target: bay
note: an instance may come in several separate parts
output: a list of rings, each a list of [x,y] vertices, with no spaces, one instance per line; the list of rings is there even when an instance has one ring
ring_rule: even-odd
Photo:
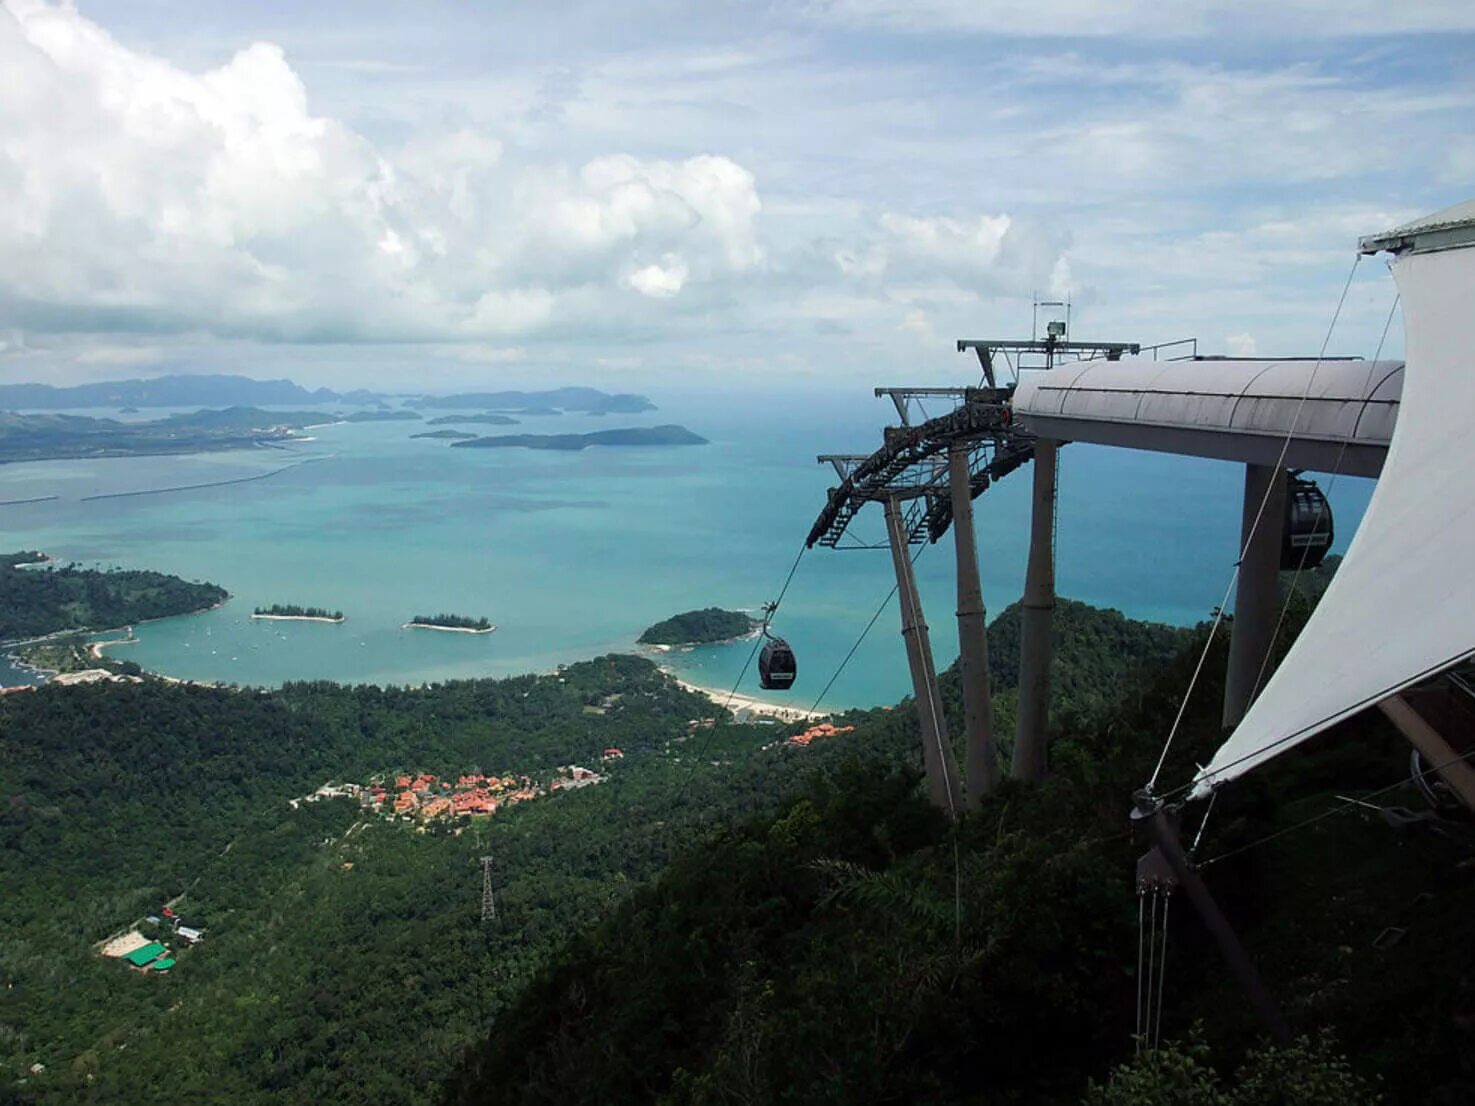
[[[863,389],[794,389],[653,396],[660,410],[636,416],[527,416],[517,432],[546,433],[679,423],[711,440],[705,447],[592,448],[581,452],[452,449],[443,441],[410,439],[422,422],[371,422],[315,427],[312,440],[292,447],[187,456],[40,462],[0,467],[0,502],[55,496],[47,501],[0,506],[8,548],[36,548],[89,565],[156,569],[223,584],[233,597],[218,610],[137,627],[139,642],[116,654],[177,678],[268,686],[306,678],[399,685],[535,671],[614,650],[629,651],[643,628],[680,610],[711,605],[752,608],[776,596],[835,477],[818,452],[870,452],[894,412]],[[1226,463],[1076,445],[1062,450],[1058,531],[1060,594],[1151,620],[1187,625],[1207,617],[1224,596],[1237,552],[1242,468]],[[893,586],[889,556],[884,549],[804,553],[773,627],[797,650],[801,677],[792,692],[764,697],[811,706]],[[990,489],[976,504],[985,599],[994,611],[1018,597],[1023,584],[1029,467]],[[893,599],[823,699],[826,708],[891,703],[910,691]],[[955,656],[952,542],[924,549],[916,566],[940,667]],[[699,684],[729,689],[752,654],[751,641],[666,653],[660,659]],[[1369,497],[1372,481],[1342,476],[1329,488],[1343,549]],[[403,630],[410,616],[444,611],[486,617],[498,626],[492,635],[469,635]],[[273,602],[341,608],[349,617],[342,625],[251,620],[251,608]],[[859,517],[854,530],[867,543],[882,540],[879,507]],[[758,690],[750,668],[741,690]]]

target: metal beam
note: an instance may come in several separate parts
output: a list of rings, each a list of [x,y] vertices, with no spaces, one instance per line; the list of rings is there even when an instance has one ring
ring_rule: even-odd
[[[1167,426],[1032,413],[1020,414],[1020,424],[1041,437],[1164,453],[1267,465],[1282,461],[1286,467],[1374,478],[1380,474],[1387,451],[1387,442],[1316,439],[1294,435],[1288,443],[1284,432],[1231,431]]]
[[[1378,708],[1419,752],[1425,761],[1450,787],[1469,810],[1475,811],[1475,769],[1468,760],[1461,757],[1439,731],[1400,693],[1384,699],[1377,704]]]
[[[982,595],[972,505],[973,494],[968,444],[958,443],[949,452],[949,477],[957,579],[957,617],[965,716],[966,806],[978,810],[984,796],[997,785],[998,767],[994,738],[985,608]]]
[[[957,816],[962,798],[956,764],[948,740],[928,631],[916,586],[911,560],[910,547],[899,501],[894,498],[886,500],[885,514],[896,576],[903,637],[912,678],[930,801],[953,817]]]

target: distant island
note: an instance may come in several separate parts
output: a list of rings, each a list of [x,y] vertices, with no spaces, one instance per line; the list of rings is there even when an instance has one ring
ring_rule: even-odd
[[[386,401],[394,400],[406,408],[472,409],[483,412],[531,409],[599,413],[638,413],[656,409],[646,396],[635,394],[610,394],[594,388],[575,386],[538,391],[509,391],[402,396],[359,389],[341,393],[327,388],[307,389],[288,379],[262,380],[234,374],[173,374],[151,377],[61,387],[35,382],[0,385],[0,411],[50,411],[81,408],[135,409],[153,407],[285,407],[332,404],[378,406],[388,413]],[[347,417],[349,421],[374,421],[376,412],[366,411]],[[409,412],[377,417],[409,418]]]
[[[346,619],[341,610],[328,610],[324,608],[286,604],[274,604],[268,607],[256,607],[251,617],[255,619],[308,621],[340,623]]]
[[[0,463],[58,459],[175,454],[238,449],[298,438],[296,431],[305,426],[335,421],[338,416],[310,411],[270,412],[251,407],[233,407],[220,410],[204,410],[155,420],[131,422],[62,414],[23,414],[0,412]]]
[[[445,613],[432,616],[416,615],[401,628],[424,629],[468,633],[490,633],[496,629],[486,617],[476,618]]]
[[[578,451],[593,446],[676,446],[708,444],[708,440],[679,425],[666,425],[650,428],[629,428],[578,434],[554,434],[550,435],[518,434],[482,437],[452,443],[452,448],[505,448],[518,447],[547,450]]]
[[[424,419],[421,414],[413,411],[390,409],[374,409],[354,412],[343,417],[343,421],[351,423],[387,421],[418,421]]]
[[[478,436],[473,433],[448,429],[411,434],[410,439],[469,440]]]
[[[745,636],[760,625],[759,621],[743,612],[710,607],[681,613],[648,627],[637,640],[639,644],[664,646],[704,644],[726,641]]]
[[[449,415],[436,417],[428,420],[427,425],[435,426],[459,424],[517,425],[519,420],[504,414],[488,413],[473,415]]]
[[[455,394],[443,396],[420,396],[405,401],[407,406],[427,407],[444,409],[473,408],[483,411],[518,411],[545,414],[567,411],[633,414],[656,409],[646,396],[635,394],[610,394],[588,387],[566,387],[552,390],[531,392],[513,391]]]

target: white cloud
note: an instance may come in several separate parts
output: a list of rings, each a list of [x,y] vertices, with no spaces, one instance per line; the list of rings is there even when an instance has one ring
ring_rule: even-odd
[[[529,354],[524,347],[506,347],[490,345],[483,343],[466,343],[442,347],[436,351],[438,356],[470,364],[514,364],[526,361]]]
[[[77,363],[88,365],[109,365],[130,366],[154,364],[162,360],[164,352],[159,346],[142,346],[91,345],[81,350],[76,357]]]
[[[1224,340],[1225,349],[1231,357],[1254,358],[1256,350],[1256,343],[1254,337],[1247,333],[1227,335]]]
[[[1048,288],[1056,274],[1069,272],[1063,254],[1064,242],[1035,223],[1017,220],[1006,214],[982,214],[962,217],[914,215],[887,211],[877,220],[875,230],[864,244],[835,249],[832,255],[835,266],[846,277],[872,282],[947,281],[966,288],[1026,296],[1036,289]]]
[[[668,256],[662,264],[652,264],[634,270],[626,278],[628,285],[645,295],[654,298],[669,298],[679,293],[688,276],[687,265],[678,257]]]
[[[203,330],[279,340],[467,339],[532,332],[571,318],[618,314],[622,289],[646,302],[675,297],[693,285],[718,283],[758,268],[764,258],[754,224],[761,207],[753,174],[728,158],[710,154],[673,160],[604,155],[577,167],[513,159],[496,136],[466,127],[384,150],[336,119],[313,114],[304,85],[278,46],[256,42],[216,69],[196,74],[127,48],[73,9],[30,0],[9,0],[0,11],[0,70],[6,74],[0,129],[0,310],[32,327],[47,327],[63,315],[72,329]]]
[[[1268,37],[1285,35],[1319,37],[1475,30],[1475,8],[1464,0],[1224,0],[1111,0],[1036,0],[1026,5],[1005,0],[811,0],[804,10],[814,20],[913,32],[939,31],[1038,37],[1126,37],[1168,38],[1225,35],[1238,38]]]

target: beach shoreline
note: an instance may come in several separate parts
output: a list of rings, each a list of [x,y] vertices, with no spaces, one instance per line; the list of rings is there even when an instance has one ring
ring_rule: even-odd
[[[446,626],[426,623],[407,622],[401,625],[401,629],[419,629],[472,634],[488,634],[494,632],[498,627],[492,626],[484,628]]]
[[[346,621],[346,616],[336,618],[302,615],[284,615],[260,613],[253,612],[250,617],[257,620],[297,621],[318,622],[334,624],[340,624]]]
[[[89,651],[92,657],[97,660],[103,659],[105,649],[112,646],[131,644],[137,644],[139,640],[136,636],[118,639],[93,642],[89,644]]]
[[[741,693],[732,694],[729,689],[716,689],[696,684],[681,677],[671,669],[662,666],[660,670],[673,679],[676,684],[685,690],[705,695],[720,707],[724,707],[736,713],[746,709],[751,715],[773,718],[786,722],[815,721],[832,716],[834,712],[797,707],[762,699]]]

